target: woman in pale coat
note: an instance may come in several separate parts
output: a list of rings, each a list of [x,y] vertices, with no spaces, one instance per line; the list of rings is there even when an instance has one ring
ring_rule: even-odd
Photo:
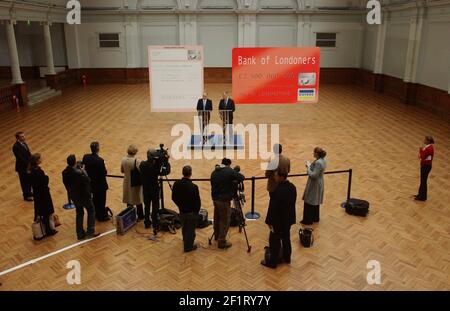
[[[142,204],[143,200],[142,186],[141,185],[133,187],[131,185],[131,172],[135,166],[139,169],[139,166],[141,161],[136,158],[136,155],[138,151],[137,147],[134,145],[130,145],[127,151],[127,155],[122,159],[121,166],[121,171],[124,175],[123,186],[123,203],[125,203],[129,206],[137,206],[137,211],[138,219],[140,220],[144,219],[143,206]]]
[[[311,225],[315,222],[319,222],[320,218],[319,213],[320,206],[323,202],[324,186],[324,174],[326,167],[326,163],[325,159],[326,153],[322,148],[316,147],[314,150],[314,157],[316,160],[312,163],[306,162],[308,178],[303,197],[304,203],[303,220],[300,222],[305,225]]]

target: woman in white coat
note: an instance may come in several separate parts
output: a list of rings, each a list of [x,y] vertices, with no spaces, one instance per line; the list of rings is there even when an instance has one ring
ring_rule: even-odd
[[[315,161],[312,163],[306,162],[308,178],[303,197],[304,203],[303,220],[300,222],[305,225],[311,225],[315,222],[319,222],[320,218],[319,214],[320,206],[323,202],[324,186],[324,174],[326,167],[326,163],[325,159],[326,153],[322,148],[316,147],[314,150],[314,155]]]
[[[141,161],[136,158],[136,155],[138,151],[137,147],[134,145],[129,145],[127,152],[127,156],[124,157],[121,162],[121,171],[124,175],[123,186],[123,203],[125,203],[129,206],[137,206],[137,212],[138,220],[144,219],[143,207],[142,203],[143,199],[142,185],[131,187],[131,172],[136,166],[139,170],[139,166]]]

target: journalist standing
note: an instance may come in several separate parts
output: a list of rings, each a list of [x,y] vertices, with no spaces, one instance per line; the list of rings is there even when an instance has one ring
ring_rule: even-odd
[[[124,175],[123,186],[123,203],[125,203],[129,206],[137,206],[137,212],[138,220],[144,220],[144,215],[143,206],[142,204],[143,200],[142,185],[132,185],[132,170],[139,170],[140,162],[142,162],[135,157],[138,151],[137,147],[134,145],[130,145],[127,150],[127,155],[122,159],[121,166],[121,171]]]
[[[93,202],[95,209],[95,215],[97,220],[101,222],[111,220],[107,213],[106,204],[106,197],[108,188],[108,184],[106,179],[107,171],[104,160],[99,156],[100,146],[99,142],[93,142],[89,145],[92,153],[84,155],[82,162],[89,177],[91,181],[92,197]]]
[[[58,232],[50,227],[50,218],[54,212],[54,208],[50,192],[49,185],[49,178],[44,172],[40,166],[41,162],[41,155],[38,153],[31,155],[30,162],[30,183],[33,190],[34,196],[34,220],[36,221],[40,218],[45,228],[45,236],[52,236]]]
[[[217,165],[211,176],[211,191],[214,208],[214,235],[216,240],[218,240],[218,246],[221,250],[233,246],[226,239],[230,224],[231,210],[231,201],[235,193],[237,183],[244,181],[245,177],[235,170],[231,169],[231,159],[223,158],[221,166]]]
[[[418,193],[414,198],[415,200],[420,201],[427,201],[427,184],[428,176],[432,168],[432,163],[434,156],[434,140],[432,136],[426,136],[424,140],[423,146],[419,148],[420,172],[420,184],[419,188]]]
[[[157,159],[155,158],[157,151],[153,149],[149,149],[147,152],[147,161],[142,161],[139,166],[143,190],[143,196],[145,208],[144,213],[144,222],[145,228],[149,228],[153,224],[154,229],[158,229],[158,222],[159,200],[160,187],[159,186],[159,167],[157,163]],[[151,212],[151,221],[150,218],[150,210]]]
[[[269,164],[268,168],[265,173],[265,176],[268,177],[267,188],[267,192],[268,190],[270,197],[275,190],[278,184],[275,178],[275,172],[284,173],[287,175],[290,173],[290,159],[282,155],[282,144],[275,144],[273,147],[274,156]]]
[[[16,141],[12,148],[13,153],[16,159],[15,169],[19,176],[20,183],[24,200],[29,202],[33,201],[33,194],[31,190],[30,177],[28,172],[28,168],[30,163],[31,155],[30,149],[26,143],[26,140],[24,132],[17,132],[15,135]]]
[[[191,180],[192,170],[191,166],[184,166],[182,170],[183,178],[175,182],[172,191],[172,199],[179,209],[180,213],[180,220],[182,224],[182,231],[184,247],[184,252],[189,252],[197,249],[197,245],[194,243],[196,235],[195,230],[199,216],[199,212],[201,205],[201,201],[198,188]]]
[[[301,223],[305,225],[311,225],[315,222],[319,222],[320,218],[320,206],[323,202],[324,188],[324,174],[326,167],[326,162],[325,158],[326,154],[325,150],[317,146],[314,150],[314,155],[315,161],[312,163],[306,162],[307,171],[308,177],[307,183],[304,192],[303,197],[304,203],[303,218]]]
[[[279,259],[280,249],[282,249],[282,258],[285,263],[290,263],[292,250],[291,246],[290,233],[291,226],[296,223],[296,213],[295,208],[297,196],[296,187],[287,180],[287,173],[284,171],[275,171],[274,178],[277,184],[276,188],[272,193],[266,218],[266,223],[269,227],[270,231],[269,240],[269,245],[270,255],[268,261],[264,260],[260,262],[263,265],[272,268],[276,268]]]
[[[99,236],[99,233],[95,233],[95,208],[92,201],[91,185],[91,181],[86,172],[82,167],[82,163],[77,163],[75,155],[72,154],[67,157],[67,166],[62,173],[63,182],[68,192],[76,207],[76,232],[78,240],[82,240],[86,238],[93,238]],[[85,232],[83,223],[84,221],[84,208],[87,212],[87,229]]]

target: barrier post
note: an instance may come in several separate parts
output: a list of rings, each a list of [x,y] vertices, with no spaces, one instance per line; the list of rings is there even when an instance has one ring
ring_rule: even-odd
[[[161,176],[159,180],[160,184],[160,188],[161,204],[160,209],[164,209],[165,208],[164,205],[164,198],[163,183],[164,185],[163,179]]]
[[[348,172],[349,173],[348,178],[347,198],[347,200],[340,205],[342,206],[340,207],[345,208],[347,204],[351,197],[351,193],[352,179],[352,169],[349,169]]]
[[[256,177],[252,176],[251,181],[252,185],[251,190],[252,188],[251,197],[251,212],[247,213],[246,213],[245,217],[248,219],[253,220],[259,219],[260,218],[260,214],[254,211],[255,199],[255,178]]]

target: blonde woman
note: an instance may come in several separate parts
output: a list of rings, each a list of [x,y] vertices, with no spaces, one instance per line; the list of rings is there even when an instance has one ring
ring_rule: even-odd
[[[136,167],[138,170],[141,161],[137,159],[136,155],[139,149],[134,145],[130,145],[127,150],[127,155],[122,159],[121,164],[121,171],[124,175],[123,186],[123,203],[125,203],[129,206],[137,206],[137,212],[138,220],[144,220],[143,204],[142,206],[143,199],[142,186],[140,185],[132,187],[131,182],[131,171]]]

